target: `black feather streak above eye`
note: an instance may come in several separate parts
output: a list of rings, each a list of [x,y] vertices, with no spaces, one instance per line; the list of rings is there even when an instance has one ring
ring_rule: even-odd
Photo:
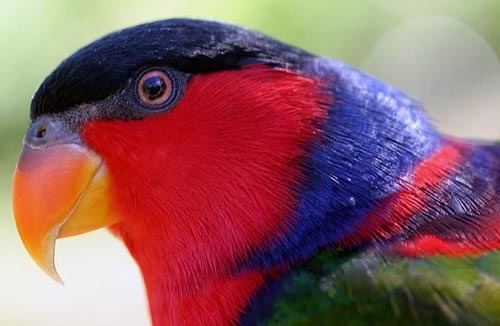
[[[251,63],[261,63],[287,67],[298,65],[312,55],[308,53],[282,43],[258,33],[234,26],[215,22],[185,19],[172,19],[137,26],[110,34],[83,48],[65,60],[48,76],[36,92],[31,105],[31,120],[43,114],[63,112],[85,103],[94,103],[105,99],[124,88],[132,77],[145,67],[163,66],[191,74],[238,68]]]

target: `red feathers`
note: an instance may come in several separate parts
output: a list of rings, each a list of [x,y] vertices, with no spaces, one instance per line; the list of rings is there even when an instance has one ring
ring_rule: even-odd
[[[481,239],[481,241],[471,242],[470,239],[459,238],[453,239],[442,239],[436,235],[425,235],[417,238],[411,241],[407,241],[400,244],[396,245],[396,251],[406,256],[415,257],[419,257],[433,255],[446,255],[459,257],[484,254],[485,252],[497,250],[500,248],[500,238],[495,230],[499,230],[500,226],[485,226],[487,227],[483,230],[485,234],[494,234],[498,237],[494,238]],[[500,213],[491,219],[500,220]]]
[[[263,245],[267,239],[280,234],[289,223],[296,200],[295,190],[303,178],[299,163],[305,157],[305,150],[318,131],[313,127],[326,116],[319,104],[322,100],[317,81],[285,71],[261,66],[255,66],[240,70],[213,73],[192,77],[180,101],[170,112],[135,121],[95,121],[87,123],[83,131],[83,137],[90,146],[103,157],[112,177],[112,199],[123,220],[112,230],[122,238],[141,268],[145,280],[154,321],[159,325],[182,321],[201,325],[200,315],[210,314],[211,324],[218,325],[225,322],[235,322],[251,295],[262,285],[263,277],[259,271],[238,272],[237,263],[244,261],[250,251]]]
[[[445,142],[439,150],[431,156],[420,163],[413,172],[412,181],[398,192],[380,203],[375,210],[360,222],[355,232],[347,236],[339,243],[343,246],[348,247],[372,243],[381,243],[386,240],[390,240],[402,235],[409,230],[413,230],[411,236],[397,242],[390,248],[399,254],[414,257],[419,257],[431,255],[448,255],[457,256],[476,255],[500,248],[500,225],[498,221],[500,216],[497,212],[480,214],[476,212],[477,216],[463,218],[457,217],[440,222],[440,219],[446,219],[448,213],[443,213],[443,216],[436,216],[432,222],[434,226],[428,226],[422,233],[419,228],[411,227],[410,219],[423,213],[427,209],[437,206],[436,197],[440,197],[438,193],[456,172],[460,170],[461,166],[467,157],[468,145],[451,140]],[[446,234],[440,234],[439,228],[447,228]],[[485,203],[485,207],[492,206],[494,203]]]
[[[379,204],[378,208],[361,221],[359,226],[354,233],[344,238],[341,243],[346,246],[356,245],[375,240],[385,240],[390,238],[402,231],[405,223],[411,217],[419,212],[426,207],[426,201],[428,196],[426,190],[437,186],[448,177],[458,163],[460,156],[458,149],[451,145],[447,144],[434,154],[422,162],[416,168],[413,174],[412,182],[409,185]]]

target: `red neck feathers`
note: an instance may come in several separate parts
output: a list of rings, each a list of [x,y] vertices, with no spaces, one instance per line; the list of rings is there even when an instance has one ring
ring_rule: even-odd
[[[145,281],[154,325],[181,324],[209,324],[218,325],[236,322],[251,298],[263,284],[265,271],[254,270],[238,271],[238,264],[246,260],[251,250],[261,247],[268,239],[281,235],[291,223],[297,195],[296,190],[304,178],[299,164],[305,157],[307,147],[318,132],[314,126],[326,117],[317,81],[289,72],[261,66],[254,66],[243,69],[192,76],[180,102],[169,112],[134,121],[92,121],[84,127],[83,136],[87,143],[103,157],[111,175],[113,204],[123,220],[111,230],[122,238],[140,267]]]

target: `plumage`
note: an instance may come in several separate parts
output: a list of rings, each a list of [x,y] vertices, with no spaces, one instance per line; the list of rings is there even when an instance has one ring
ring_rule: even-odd
[[[421,324],[444,325],[457,324],[478,325],[492,325],[498,323],[499,317],[498,303],[500,291],[498,268],[500,254],[492,254],[466,259],[452,259],[445,257],[434,257],[423,259],[397,258],[372,251],[358,255],[333,253],[324,253],[293,272],[283,283],[281,292],[275,304],[275,308],[266,321],[269,325],[325,325],[334,324],[364,325],[368,323],[383,324]]]
[[[32,123],[25,139],[25,151],[43,152],[45,147],[71,143],[101,159],[88,183],[105,173],[109,197],[94,200],[110,204],[105,206],[111,232],[122,239],[142,271],[154,324],[312,324],[386,322],[500,323],[500,279],[497,271],[500,242],[500,146],[460,140],[439,134],[426,116],[418,102],[400,91],[345,64],[323,57],[318,57],[255,32],[220,23],[183,19],[175,19],[137,26],[104,37],[71,55],[42,83],[33,100],[31,110]],[[138,79],[152,69],[158,69],[171,78],[173,92],[168,102],[156,108],[145,106],[137,96]],[[22,207],[24,183],[14,193],[21,236],[25,233],[27,215]],[[72,212],[52,230],[57,238],[60,228],[71,234],[82,233],[79,226],[70,232],[70,222],[77,219]],[[21,176],[31,174],[20,164],[17,173]],[[23,237],[28,248],[34,248],[29,237]],[[54,264],[46,257],[38,264]]]

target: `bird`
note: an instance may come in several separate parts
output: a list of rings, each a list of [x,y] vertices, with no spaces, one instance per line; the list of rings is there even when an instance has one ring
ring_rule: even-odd
[[[134,26],[106,35],[69,56],[41,83],[31,102],[30,119],[13,179],[13,209],[20,237],[35,263],[54,280],[62,282],[54,264],[55,240],[106,228],[124,243],[141,272],[153,325],[312,325],[384,323],[409,324],[500,324],[500,145],[491,142],[461,139],[440,133],[425,113],[422,103],[403,92],[344,63],[289,45],[253,30],[216,21],[176,18]]]

